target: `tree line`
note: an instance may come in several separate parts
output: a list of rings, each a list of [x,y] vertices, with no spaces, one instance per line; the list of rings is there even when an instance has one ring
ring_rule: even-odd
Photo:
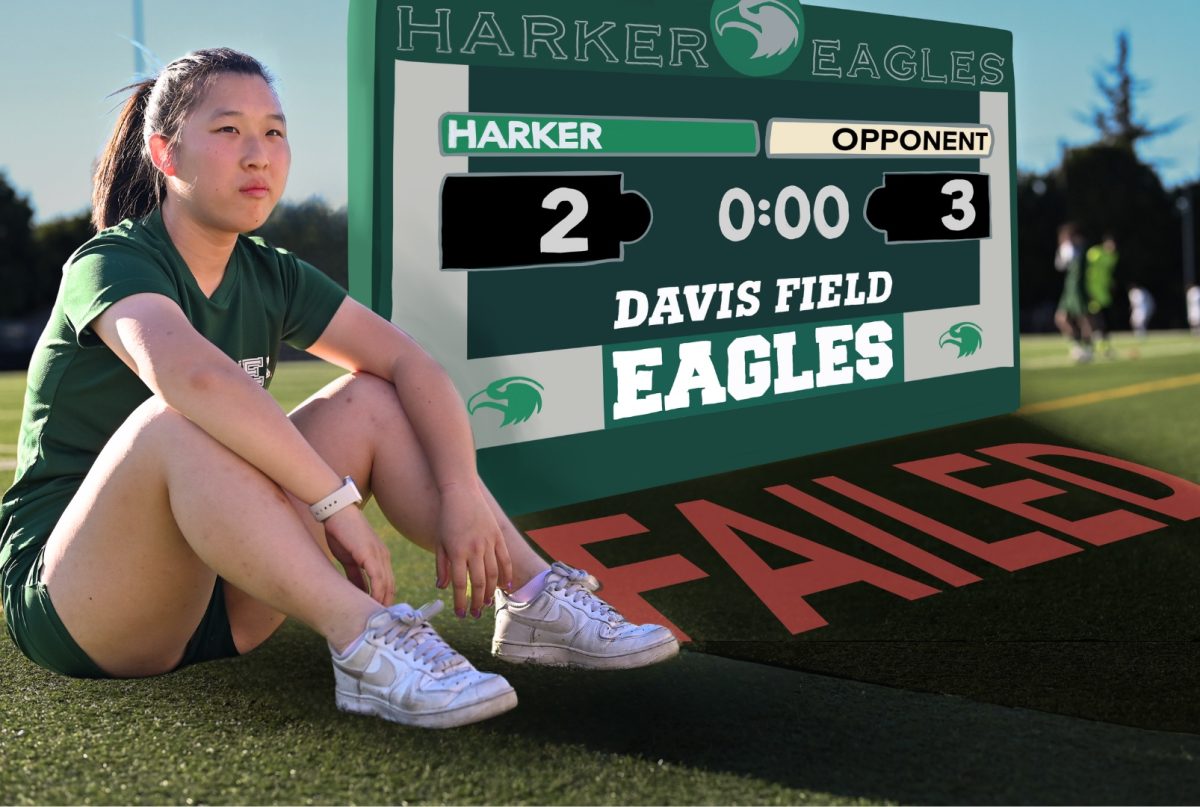
[[[0,370],[22,369],[26,366],[56,298],[64,264],[77,249],[95,234],[88,210],[35,225],[30,200],[19,195],[0,170],[0,282],[7,293],[0,296]],[[347,287],[347,214],[345,208],[332,208],[316,197],[299,203],[279,202],[265,225],[253,233],[274,245],[283,246],[318,267],[343,287]],[[302,355],[287,348],[285,355],[293,359]]]
[[[1017,185],[1018,262],[1020,270],[1020,303],[1022,331],[1052,331],[1053,312],[1064,278],[1052,268],[1058,227],[1067,221],[1078,225],[1090,246],[1110,233],[1118,243],[1117,287],[1114,323],[1128,322],[1127,288],[1135,283],[1149,290],[1157,301],[1158,312],[1152,325],[1161,328],[1186,328],[1184,300],[1186,270],[1184,260],[1185,217],[1191,218],[1191,233],[1197,233],[1200,182],[1194,180],[1172,189],[1164,188],[1156,166],[1140,159],[1137,148],[1149,140],[1173,132],[1181,123],[1180,118],[1157,126],[1137,117],[1136,99],[1148,86],[1132,75],[1129,64],[1129,36],[1123,31],[1117,37],[1115,61],[1094,75],[1101,102],[1086,118],[1095,130],[1096,139],[1089,144],[1064,148],[1058,165],[1044,173],[1020,173]],[[1197,276],[1195,263],[1190,268],[1193,282]]]
[[[18,194],[0,171],[0,282],[8,292],[0,297],[0,319],[20,319],[43,314],[54,304],[63,266],[75,250],[94,235],[88,210],[35,225],[30,200]],[[318,197],[296,203],[280,202],[264,225],[251,235],[260,236],[273,245],[284,247],[318,267],[343,287],[347,286],[347,217],[345,208],[332,208]]]

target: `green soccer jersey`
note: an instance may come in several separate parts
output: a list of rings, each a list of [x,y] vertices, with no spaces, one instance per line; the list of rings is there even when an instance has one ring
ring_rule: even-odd
[[[1113,303],[1112,293],[1115,271],[1119,256],[1115,250],[1107,250],[1101,245],[1095,245],[1086,251],[1087,263],[1085,274],[1085,286],[1090,304],[1095,304],[1093,311],[1108,307]]]
[[[159,209],[140,221],[127,220],[94,236],[68,260],[52,315],[35,349],[29,369],[14,483],[0,502],[0,579],[6,576],[15,560],[42,545],[110,436],[152,392],[91,330],[90,323],[111,304],[131,295],[148,292],[164,295],[177,303],[195,328],[266,388],[275,369],[281,340],[303,350],[320,336],[347,293],[311,265],[254,237],[239,236],[222,280],[210,298],[206,297],[167,234]]]

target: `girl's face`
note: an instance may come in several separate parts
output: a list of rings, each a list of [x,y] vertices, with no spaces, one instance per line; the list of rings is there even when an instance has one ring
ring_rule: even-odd
[[[276,94],[261,77],[226,73],[213,80],[202,102],[189,113],[174,144],[167,145],[161,135],[151,137],[152,156],[167,176],[168,197],[201,226],[227,233],[246,233],[262,225],[284,191],[291,157],[285,120]]]

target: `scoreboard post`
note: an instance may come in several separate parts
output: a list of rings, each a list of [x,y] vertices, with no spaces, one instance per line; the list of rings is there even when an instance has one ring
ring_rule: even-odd
[[[1014,218],[1015,156],[1011,34],[994,29],[824,8],[790,0],[429,0],[351,0],[349,42],[351,293],[410,333],[448,369],[470,414],[481,474],[508,512],[525,513],[1014,411],[1019,399]]]

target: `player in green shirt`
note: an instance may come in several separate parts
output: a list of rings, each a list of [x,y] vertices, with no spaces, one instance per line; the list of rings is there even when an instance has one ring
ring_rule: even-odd
[[[1105,233],[1101,243],[1087,249],[1084,285],[1088,300],[1088,310],[1097,348],[1102,344],[1106,347],[1104,353],[1111,358],[1116,355],[1112,346],[1108,323],[1108,314],[1113,302],[1113,290],[1115,286],[1115,272],[1119,257],[1115,238],[1110,234]]]
[[[1067,223],[1059,227],[1059,243],[1055,258],[1055,268],[1064,274],[1063,290],[1055,313],[1055,321],[1062,334],[1072,341],[1071,356],[1078,362],[1090,361],[1092,357],[1092,334],[1091,321],[1088,315],[1084,285],[1084,267],[1085,259],[1082,234],[1074,223]]]
[[[495,653],[521,661],[626,668],[675,655],[679,645],[665,627],[632,625],[594,594],[594,578],[560,563],[548,566],[525,542],[476,474],[474,446],[461,397],[439,364],[402,331],[354,301],[313,267],[244,233],[261,226],[282,194],[290,164],[285,118],[264,67],[243,53],[218,49],[194,52],[166,66],[158,77],[135,85],[97,170],[93,202],[98,234],[69,258],[51,317],[30,365],[15,481],[0,505],[0,587],[8,632],[29,659],[66,675],[134,677],[163,673],[192,662],[249,652],[291,615],[325,636],[331,647],[338,707],[415,725],[452,726],[485,718],[516,706],[516,695],[502,676],[479,672],[440,638],[427,621],[439,608],[396,604],[389,551],[354,504],[374,492],[384,513],[404,536],[435,553],[438,587],[453,586],[455,613],[479,615],[497,597]],[[348,370],[287,417],[266,391],[283,340]]]

